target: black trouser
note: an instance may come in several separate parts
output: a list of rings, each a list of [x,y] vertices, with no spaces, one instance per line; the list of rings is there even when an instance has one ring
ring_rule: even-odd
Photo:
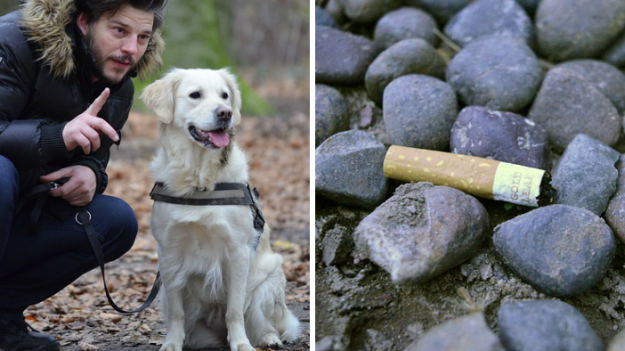
[[[28,206],[15,217],[13,213],[15,205],[18,200],[18,174],[13,165],[7,158],[0,156],[0,319],[23,319],[23,312],[28,306],[41,302],[64,288],[84,273],[98,266],[97,261],[83,228],[76,221],[74,208],[62,199],[49,197],[45,208],[42,212],[37,232],[31,233],[26,229],[30,214]],[[92,223],[99,236],[106,262],[117,259],[132,247],[138,230],[137,220],[131,207],[121,199],[97,193],[93,200],[86,208],[92,215]]]

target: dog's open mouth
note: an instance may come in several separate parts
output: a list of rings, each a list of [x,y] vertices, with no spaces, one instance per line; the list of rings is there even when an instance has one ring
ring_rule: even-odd
[[[230,136],[228,132],[224,129],[218,129],[209,131],[203,130],[191,125],[189,128],[189,132],[193,139],[200,143],[205,147],[213,147],[220,148],[228,146],[230,142]]]

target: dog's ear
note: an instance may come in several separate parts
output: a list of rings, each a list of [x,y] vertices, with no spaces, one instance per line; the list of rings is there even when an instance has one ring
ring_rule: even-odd
[[[147,86],[143,91],[140,97],[147,107],[155,113],[162,122],[168,124],[173,120],[175,105],[175,91],[179,81],[179,75],[177,74],[177,70],[173,70],[162,78]]]
[[[240,112],[242,104],[241,93],[238,86],[235,75],[225,68],[218,71],[222,76],[225,80],[227,84],[231,94],[230,93],[232,103],[231,107],[233,111],[234,121],[235,125],[239,124],[241,120],[241,112]]]

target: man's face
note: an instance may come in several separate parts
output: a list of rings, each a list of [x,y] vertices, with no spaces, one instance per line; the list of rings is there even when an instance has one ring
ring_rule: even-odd
[[[78,25],[85,36],[92,54],[96,60],[93,75],[93,82],[102,80],[110,84],[119,83],[124,77],[136,64],[146,51],[149,39],[152,34],[152,29],[154,17],[153,13],[137,9],[125,3],[115,12],[111,11],[103,14],[97,21],[87,25],[85,16],[81,13],[78,18]]]

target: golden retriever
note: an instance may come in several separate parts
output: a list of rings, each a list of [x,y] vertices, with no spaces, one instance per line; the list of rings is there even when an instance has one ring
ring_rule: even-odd
[[[269,241],[269,229],[266,224],[262,233],[253,226],[254,215],[249,205],[218,205],[196,206],[155,201],[152,209],[151,229],[158,243],[159,266],[163,283],[162,306],[169,332],[160,351],[181,351],[183,346],[194,348],[217,347],[229,344],[231,351],[252,351],[254,346],[282,345],[282,341],[293,341],[299,333],[299,322],[286,306],[284,290],[286,283],[281,256],[272,252]],[[146,87],[140,98],[159,117],[159,133],[161,144],[151,164],[155,182],[162,182],[169,195],[180,198],[192,198],[199,193],[211,193],[218,182],[248,184],[248,167],[245,153],[235,144],[235,128],[241,121],[241,95],[235,78],[228,70],[192,69],[174,69],[161,79]]]

